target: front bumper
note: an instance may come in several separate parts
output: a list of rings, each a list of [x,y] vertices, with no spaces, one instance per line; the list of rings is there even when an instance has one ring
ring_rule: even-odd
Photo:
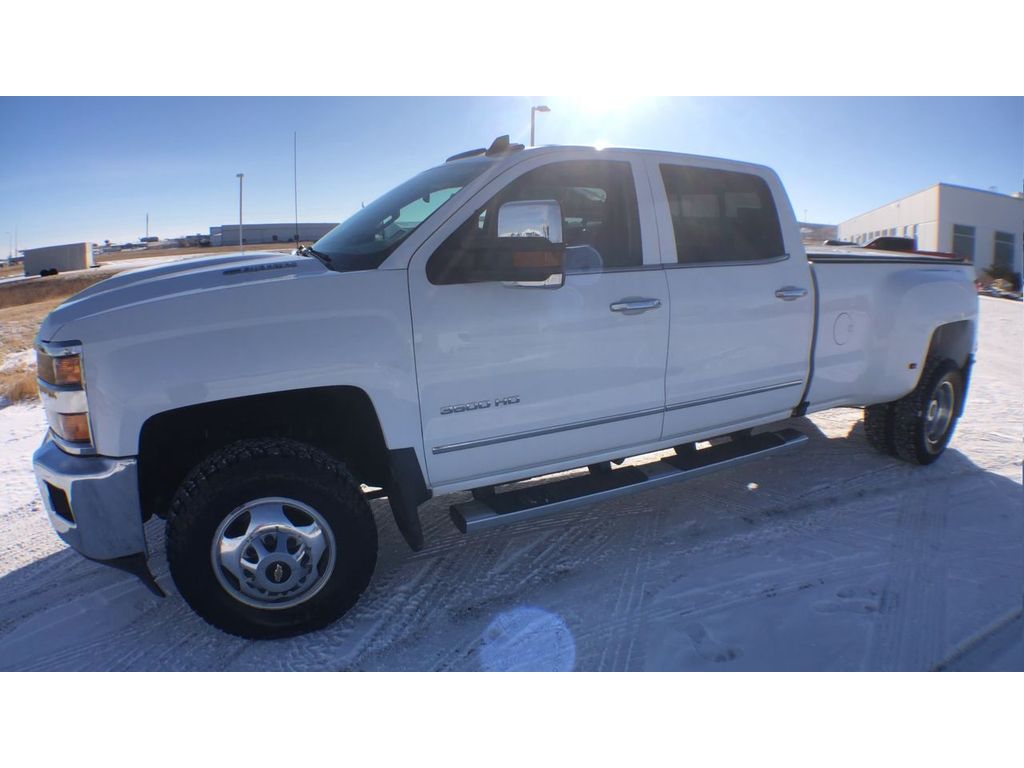
[[[33,465],[43,502],[52,526],[63,541],[89,559],[111,561],[142,555],[144,560],[146,548],[138,486],[137,459],[69,455],[59,448],[49,434],[33,456]]]

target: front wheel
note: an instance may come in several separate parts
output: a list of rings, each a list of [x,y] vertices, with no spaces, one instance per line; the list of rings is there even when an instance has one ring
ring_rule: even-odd
[[[176,586],[189,605],[207,622],[231,634],[252,638],[286,637],[321,628],[339,618],[353,606],[369,582],[376,563],[377,533],[372,514],[358,485],[342,464],[318,449],[287,439],[242,440],[213,454],[189,473],[172,502],[167,539],[169,568]]]

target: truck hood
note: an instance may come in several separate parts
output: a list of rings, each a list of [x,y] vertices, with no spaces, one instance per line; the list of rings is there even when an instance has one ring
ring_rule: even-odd
[[[62,327],[81,319],[131,305],[167,301],[181,295],[207,291],[244,289],[248,285],[289,280],[326,273],[326,267],[314,258],[276,252],[255,252],[184,260],[119,273],[76,294],[48,315],[40,327],[38,338],[45,341],[55,340]]]

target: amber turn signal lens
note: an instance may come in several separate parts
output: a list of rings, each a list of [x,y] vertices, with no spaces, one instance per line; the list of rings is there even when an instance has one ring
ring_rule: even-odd
[[[87,413],[67,414],[55,414],[48,414],[51,427],[56,435],[69,442],[80,443],[91,443],[91,436]]]
[[[52,357],[37,349],[37,374],[42,381],[56,386],[82,386],[81,356],[77,354],[58,357]]]
[[[71,355],[54,359],[55,384],[62,386],[76,385],[80,386],[82,382],[81,359],[79,355]]]

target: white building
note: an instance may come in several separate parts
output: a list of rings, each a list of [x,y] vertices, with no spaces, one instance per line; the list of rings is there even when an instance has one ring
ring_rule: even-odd
[[[877,237],[892,236],[914,238],[920,251],[952,252],[973,258],[977,274],[982,275],[988,266],[1003,266],[1019,273],[1024,271],[1024,197],[1019,192],[1014,196],[941,183],[838,224],[839,239],[865,244]]]
[[[246,244],[295,243],[296,222],[289,223],[244,223],[242,235]],[[237,223],[210,227],[210,240],[212,246],[238,245],[239,228]],[[312,242],[317,240],[337,225],[336,223],[321,223],[299,222],[298,227],[299,241],[304,242]]]

